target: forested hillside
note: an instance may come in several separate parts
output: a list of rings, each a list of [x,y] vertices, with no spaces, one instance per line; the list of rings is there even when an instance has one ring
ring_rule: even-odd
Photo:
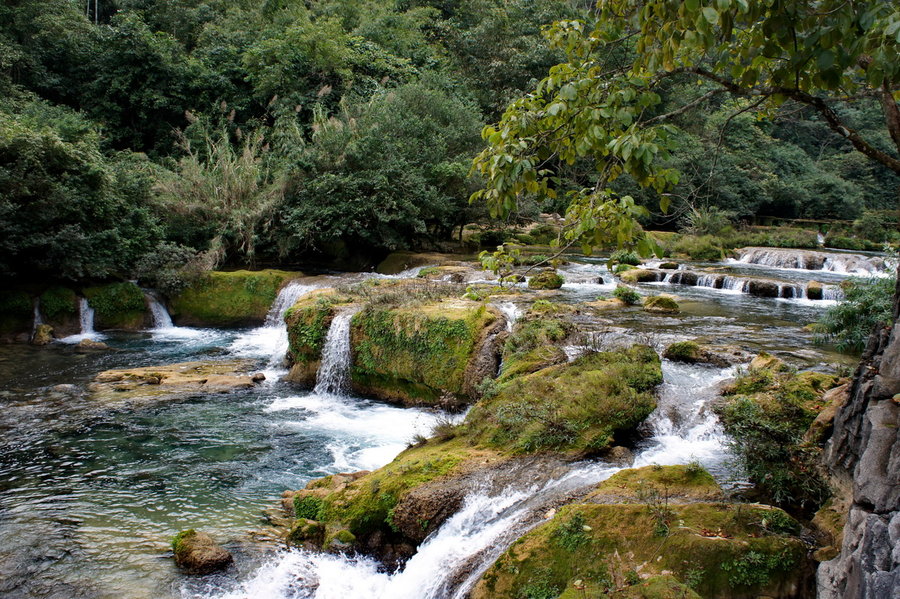
[[[484,207],[467,199],[481,184],[470,172],[472,160],[484,146],[480,129],[499,119],[508,101],[532,88],[564,56],[546,45],[541,28],[557,19],[594,19],[592,2],[569,0],[416,0],[396,2],[353,0],[207,0],[10,0],[0,7],[0,270],[3,278],[55,278],[73,281],[140,277],[159,280],[168,268],[188,262],[198,270],[225,265],[295,263],[313,258],[344,258],[400,248],[426,248],[458,237],[464,224],[489,220]],[[749,113],[737,115],[725,97],[710,98],[696,113],[684,116],[671,165],[682,172],[671,214],[651,216],[648,223],[672,229],[691,208],[720,207],[732,221],[760,216],[849,220],[897,206],[897,177],[836,138],[811,112],[791,105],[761,121]],[[876,102],[861,98],[841,115],[858,129],[890,146]],[[551,162],[560,192],[590,185],[591,164],[560,165]],[[567,195],[559,193],[556,200],[524,200],[513,218],[527,220],[543,212],[565,213]],[[690,95],[694,80],[674,80],[665,86],[662,110]],[[623,177],[615,185],[658,213],[659,199]],[[864,218],[883,236],[885,217],[871,214]]]

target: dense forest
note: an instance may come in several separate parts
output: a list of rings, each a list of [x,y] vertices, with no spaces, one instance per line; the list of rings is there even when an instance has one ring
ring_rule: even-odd
[[[199,270],[225,265],[282,263],[376,255],[390,249],[435,247],[459,236],[465,223],[480,222],[494,228],[483,205],[467,201],[481,183],[471,171],[472,160],[484,146],[480,129],[500,118],[508,101],[532,88],[564,55],[544,42],[542,27],[556,19],[595,19],[591,2],[571,0],[250,1],[200,0],[112,0],[96,2],[15,0],[0,6],[0,276],[77,281],[141,277],[165,288],[166,274],[186,263]],[[788,105],[763,120],[750,113],[735,115],[732,101],[718,96],[681,120],[678,148],[668,159],[682,174],[669,215],[659,214],[659,198],[622,176],[614,185],[654,212],[643,223],[671,229],[685,224],[685,216],[717,214],[734,223],[765,217],[854,220],[875,242],[889,234],[897,199],[897,177],[839,140],[810,110]],[[891,146],[877,102],[863,99],[843,109],[842,117],[872,138]],[[542,212],[565,213],[566,195],[558,192],[556,199],[525,199],[506,220],[528,221]],[[589,185],[591,163],[555,164],[559,191]],[[681,102],[696,82],[675,80],[665,86],[662,109]]]

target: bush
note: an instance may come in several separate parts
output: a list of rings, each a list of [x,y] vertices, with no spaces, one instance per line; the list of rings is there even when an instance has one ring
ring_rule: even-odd
[[[641,298],[640,294],[631,288],[624,286],[617,286],[613,293],[614,297],[629,305],[635,305],[639,303]]]
[[[878,277],[869,279],[852,278],[843,284],[844,297],[838,304],[828,309],[816,324],[820,342],[832,341],[841,352],[862,352],[870,334],[877,324],[890,325],[892,321],[892,306],[895,283],[894,277]]]
[[[612,254],[609,261],[614,264],[622,264],[636,266],[641,263],[640,257],[634,251],[624,250],[618,250]]]
[[[696,235],[721,235],[726,228],[730,227],[735,216],[733,212],[722,210],[715,206],[709,207],[693,208],[686,216],[683,222],[684,228],[686,232]]]
[[[723,256],[723,249],[721,246],[721,241],[710,235],[706,235],[701,237],[689,236],[682,237],[676,241],[672,248],[674,252],[688,255],[692,260],[703,261],[714,261],[721,260]]]

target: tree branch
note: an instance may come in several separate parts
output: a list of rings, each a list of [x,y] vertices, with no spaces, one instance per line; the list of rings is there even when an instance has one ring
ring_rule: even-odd
[[[647,125],[660,121],[662,121],[670,119],[680,115],[692,109],[718,94],[729,91],[723,88],[717,88],[706,93],[694,100],[677,109],[665,114],[659,115],[641,123]]]

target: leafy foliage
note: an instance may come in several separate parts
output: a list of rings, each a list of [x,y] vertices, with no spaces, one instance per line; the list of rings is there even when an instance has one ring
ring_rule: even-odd
[[[895,288],[895,277],[874,277],[865,279],[855,278],[849,280],[842,286],[844,297],[821,317],[816,326],[822,341],[833,341],[840,351],[862,351],[869,337],[876,325],[890,326],[893,316],[893,296]]]

